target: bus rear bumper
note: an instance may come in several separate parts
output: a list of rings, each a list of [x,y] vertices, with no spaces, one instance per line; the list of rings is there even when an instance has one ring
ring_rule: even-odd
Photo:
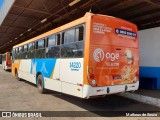
[[[135,82],[137,83],[130,84],[118,85],[111,86],[97,87],[93,87],[89,85],[84,85],[83,88],[83,98],[87,98],[99,96],[103,96],[105,95],[112,94],[121,93],[127,91],[134,91],[138,89],[139,85],[139,81]]]
[[[7,66],[6,65],[5,70],[11,70],[11,67]]]

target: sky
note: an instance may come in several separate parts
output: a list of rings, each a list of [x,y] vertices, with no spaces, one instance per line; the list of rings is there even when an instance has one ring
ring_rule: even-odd
[[[0,9],[2,5],[4,0],[0,0]]]

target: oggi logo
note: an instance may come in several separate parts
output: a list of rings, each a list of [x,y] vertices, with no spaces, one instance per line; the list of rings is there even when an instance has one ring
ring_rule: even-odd
[[[106,59],[110,59],[112,61],[116,61],[114,60],[119,59],[119,53],[111,53],[107,52],[106,55],[103,50],[99,48],[98,48],[94,50],[93,56],[95,61],[98,62],[103,61],[104,57],[106,57]]]
[[[102,49],[98,48],[96,49],[95,49],[93,54],[94,60],[98,62],[103,61],[104,57],[104,51]]]

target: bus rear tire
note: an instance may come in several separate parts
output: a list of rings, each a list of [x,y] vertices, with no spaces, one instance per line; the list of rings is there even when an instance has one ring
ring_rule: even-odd
[[[43,80],[42,82],[43,78],[42,75],[38,75],[38,76],[37,80],[38,78],[37,82],[38,80],[37,86],[39,93],[43,94],[47,91],[46,90],[43,86]]]
[[[22,80],[18,77],[18,71],[16,69],[15,74],[15,76],[18,81]]]

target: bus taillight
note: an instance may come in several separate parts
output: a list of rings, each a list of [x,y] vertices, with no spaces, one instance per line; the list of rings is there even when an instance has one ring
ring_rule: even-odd
[[[135,74],[136,77],[140,76],[139,75],[138,70]]]
[[[88,68],[88,74],[89,84],[92,86],[96,86],[96,82],[95,78],[94,69],[92,68]]]
[[[95,78],[94,74],[90,74],[90,78],[91,80]]]

